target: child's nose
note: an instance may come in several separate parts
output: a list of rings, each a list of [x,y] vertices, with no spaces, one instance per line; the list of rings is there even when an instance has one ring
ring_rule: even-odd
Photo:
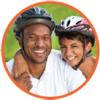
[[[67,56],[70,56],[72,53],[72,49],[71,48],[67,48],[65,52],[66,57]]]

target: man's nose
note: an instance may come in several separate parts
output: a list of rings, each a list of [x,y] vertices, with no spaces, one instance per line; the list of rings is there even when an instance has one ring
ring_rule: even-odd
[[[41,47],[45,46],[44,45],[44,43],[43,39],[39,38],[38,40],[37,38],[36,45],[36,46]]]

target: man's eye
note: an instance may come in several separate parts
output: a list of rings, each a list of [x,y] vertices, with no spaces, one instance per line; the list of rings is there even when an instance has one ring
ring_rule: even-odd
[[[36,40],[36,37],[32,36],[30,36],[29,39],[32,40]]]
[[[45,35],[44,40],[50,40],[51,37],[50,36],[46,36]]]

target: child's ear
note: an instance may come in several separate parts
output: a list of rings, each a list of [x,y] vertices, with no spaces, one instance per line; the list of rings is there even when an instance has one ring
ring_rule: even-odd
[[[92,46],[91,42],[89,42],[87,43],[85,49],[87,54],[92,48]]]

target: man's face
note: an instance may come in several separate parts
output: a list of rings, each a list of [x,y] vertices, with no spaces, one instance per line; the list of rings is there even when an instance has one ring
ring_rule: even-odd
[[[74,66],[78,64],[81,60],[83,56],[83,46],[82,42],[76,39],[73,40],[69,39],[68,40],[65,36],[65,38],[62,38],[60,41],[61,49],[63,58],[64,58],[69,65]]]
[[[51,45],[51,41],[50,30],[47,26],[40,24],[34,24],[36,25],[32,25],[25,28],[23,32],[23,44],[24,50],[29,59],[34,63],[38,64],[39,63],[44,63],[47,59],[47,58],[50,53],[52,47]]]

